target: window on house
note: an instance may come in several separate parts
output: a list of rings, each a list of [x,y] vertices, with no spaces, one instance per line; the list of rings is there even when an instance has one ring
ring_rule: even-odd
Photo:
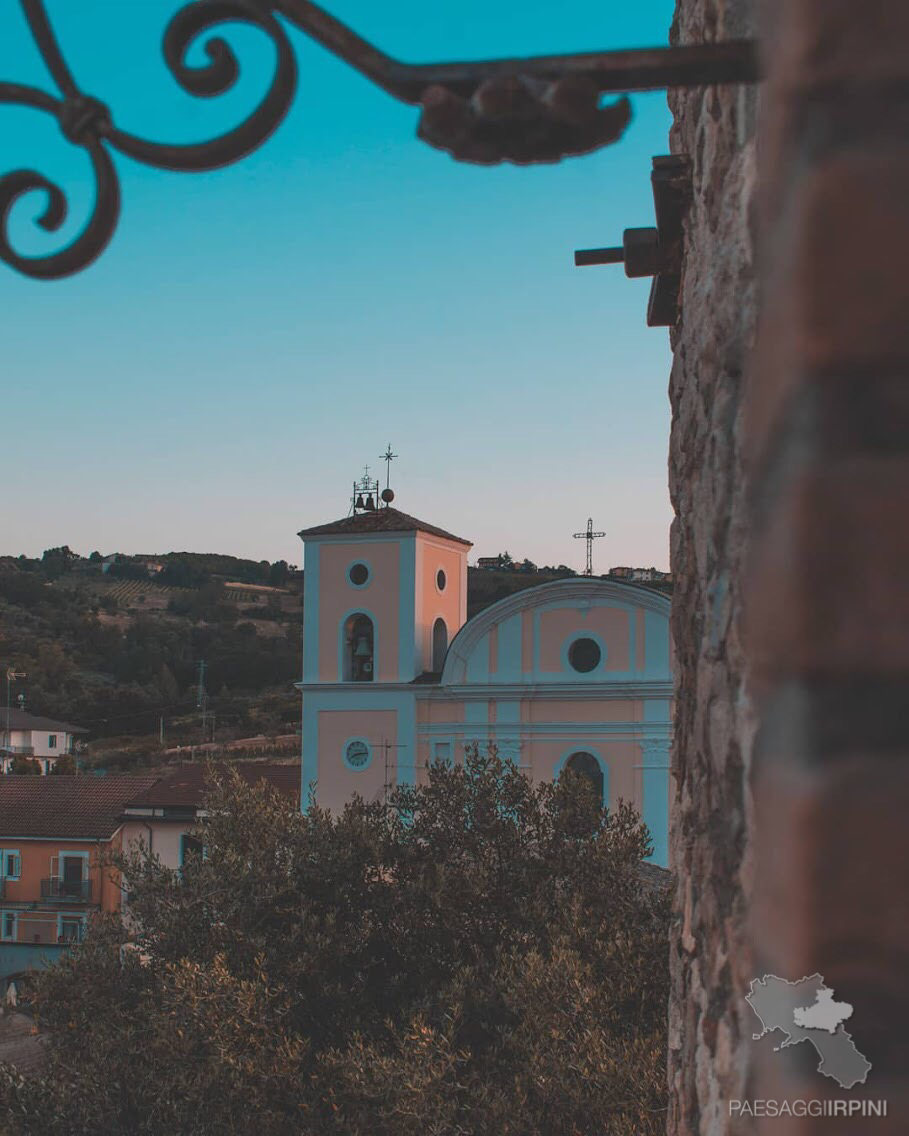
[[[48,737],[48,743],[47,741],[48,748],[57,748],[57,734],[49,734]]]
[[[75,917],[61,916],[58,937],[60,942],[69,942],[78,943],[82,942],[84,931],[84,920],[80,917]]]
[[[204,846],[202,841],[198,838],[188,833],[183,833],[180,839],[180,865],[183,866],[191,857],[204,858]]]
[[[16,912],[4,912],[2,915],[2,921],[0,921],[0,931],[2,931],[2,939],[5,941],[14,941],[18,939],[17,918]]]
[[[21,871],[21,859],[18,851],[7,850],[2,853],[2,860],[3,876],[8,879],[18,879]]]
[[[68,896],[76,898],[87,898],[86,893],[89,889],[87,870],[88,866],[88,858],[78,854],[64,854],[59,858],[57,890],[60,896]]]

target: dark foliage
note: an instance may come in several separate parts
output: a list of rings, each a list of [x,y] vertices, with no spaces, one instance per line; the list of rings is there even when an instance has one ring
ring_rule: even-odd
[[[0,1099],[14,1136],[136,1136],[155,1133],[361,1136],[657,1136],[665,1122],[665,1027],[668,983],[667,896],[659,871],[642,866],[648,836],[630,807],[600,811],[584,781],[567,775],[556,784],[533,785],[509,764],[473,752],[463,768],[433,767],[426,787],[397,789],[387,806],[356,801],[335,817],[316,807],[303,817],[266,792],[228,784],[215,788],[204,833],[207,856],[190,858],[179,877],[140,852],[120,864],[130,882],[132,943],[121,947],[127,931],[114,920],[94,926],[85,946],[40,979],[35,1004],[48,1040],[48,1067],[38,1082],[0,1076]]]

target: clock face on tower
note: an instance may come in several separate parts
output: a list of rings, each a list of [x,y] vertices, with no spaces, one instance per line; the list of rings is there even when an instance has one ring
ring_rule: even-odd
[[[355,769],[362,769],[368,764],[370,753],[369,746],[365,741],[357,739],[350,742],[347,746],[345,752],[345,757],[348,765]]]

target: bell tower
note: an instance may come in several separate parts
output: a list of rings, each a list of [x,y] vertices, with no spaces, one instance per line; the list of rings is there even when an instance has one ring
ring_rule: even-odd
[[[318,802],[336,808],[355,793],[372,800],[391,784],[413,781],[416,770],[414,681],[442,669],[448,645],[466,620],[467,556],[471,543],[393,508],[394,492],[370,477],[368,468],[354,486],[347,517],[300,531],[304,546],[304,594],[303,695],[303,799],[306,803],[313,782]],[[383,457],[389,465],[394,456],[390,447]]]

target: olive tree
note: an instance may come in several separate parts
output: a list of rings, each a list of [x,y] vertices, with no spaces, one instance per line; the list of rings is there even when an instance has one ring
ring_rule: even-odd
[[[212,785],[203,830],[205,854],[190,858],[178,874],[135,849],[117,863],[129,883],[129,918],[97,921],[81,948],[42,975],[34,998],[39,1023],[47,1038],[47,1065],[39,1081],[3,1076],[2,1098],[12,1133],[93,1136],[160,1133],[351,1136],[602,1136],[651,1136],[664,1128],[668,906],[665,872],[647,865],[648,834],[629,805],[602,810],[583,779],[567,774],[553,784],[533,784],[510,763],[473,749],[460,767],[434,765],[424,785],[397,788],[382,804],[354,800],[335,816],[313,804],[301,815],[263,786],[248,788],[232,777]]]

